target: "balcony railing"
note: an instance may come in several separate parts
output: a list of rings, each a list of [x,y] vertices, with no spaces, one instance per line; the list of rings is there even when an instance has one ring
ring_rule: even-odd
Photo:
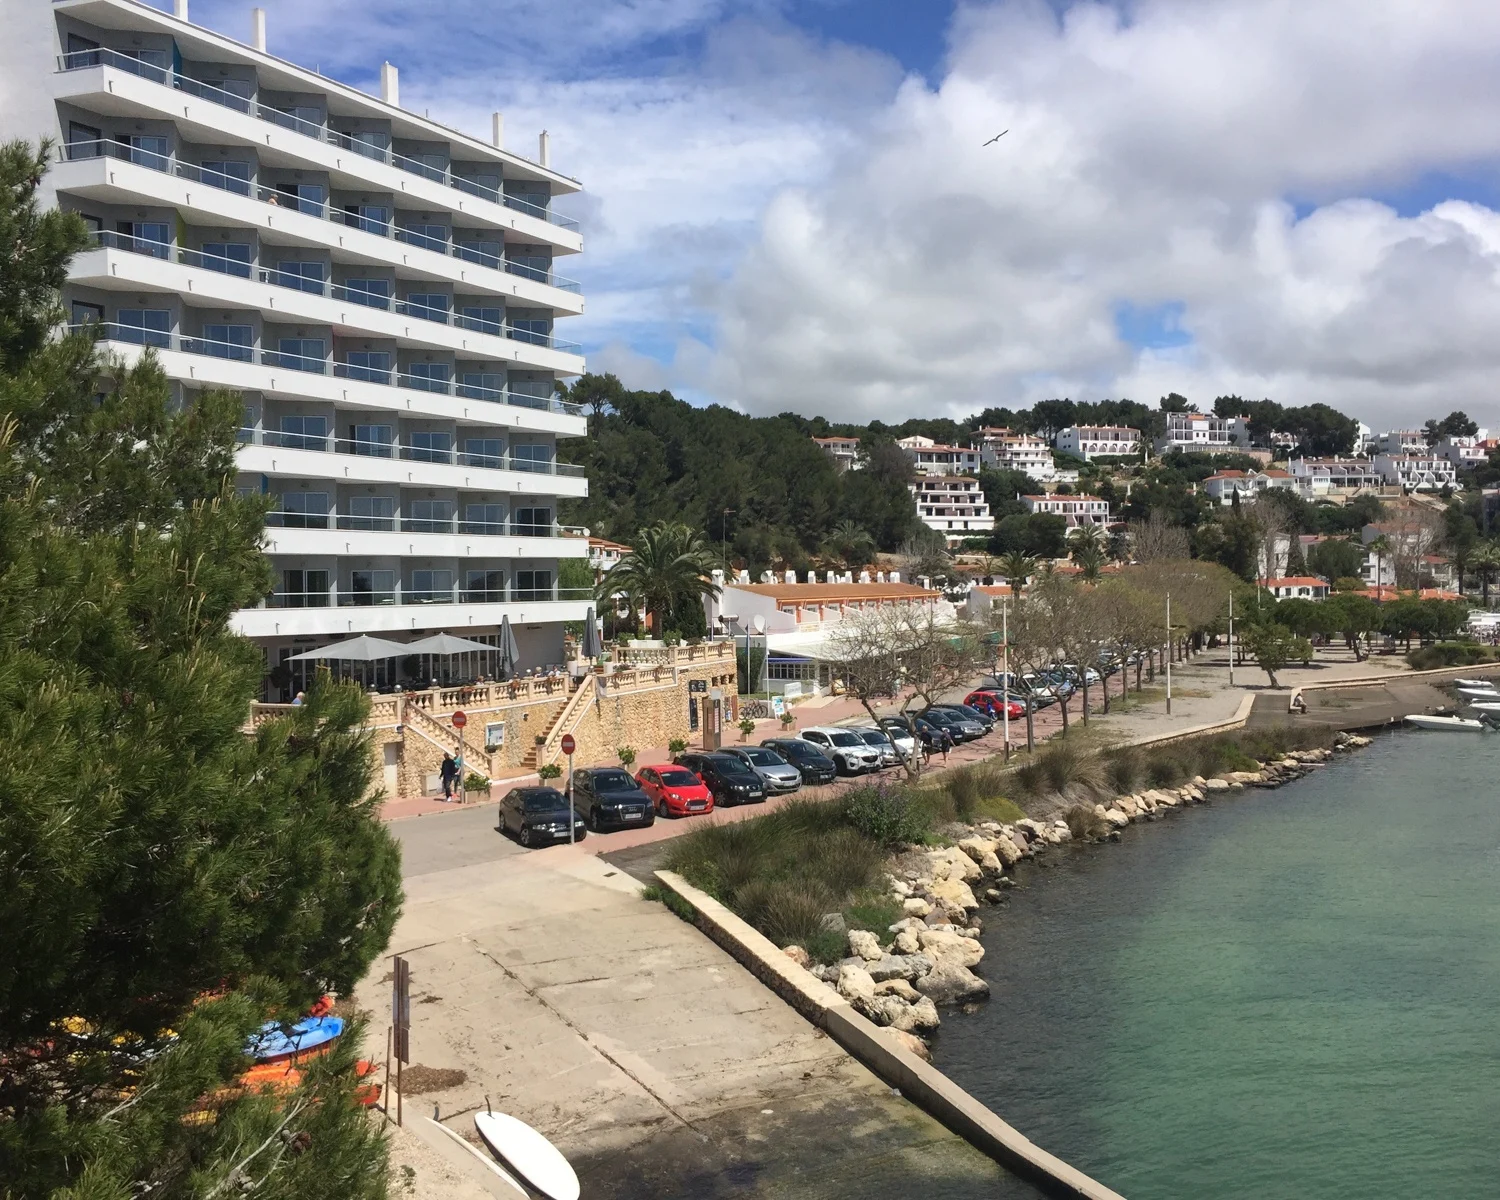
[[[285,432],[242,426],[238,432],[239,443],[249,445],[264,445],[336,454],[437,463],[447,465],[583,478],[585,467],[552,459],[529,458],[512,455],[477,454],[458,450],[409,445],[397,439],[386,441],[363,440]]]
[[[570,536],[561,525],[514,521],[504,522],[478,522],[466,520],[457,515],[441,519],[367,515],[336,511],[327,513],[289,512],[277,510],[266,514],[265,522],[268,527],[329,530],[422,533],[449,535],[504,536],[536,538],[558,538]]]
[[[583,414],[583,406],[552,396],[533,395],[513,389],[485,386],[463,381],[422,376],[301,355],[263,350],[252,345],[185,336],[174,332],[109,322],[89,322],[68,326],[71,332],[92,332],[103,340],[135,345],[147,345],[171,351],[354,380],[380,386],[391,386],[574,416]]]
[[[255,100],[178,73],[166,67],[103,47],[60,55],[59,70],[64,72],[108,65],[292,131],[312,139],[344,149],[534,217],[570,231],[578,232],[579,222],[550,210],[453,173],[449,168],[411,159],[362,139],[263,104]]]
[[[256,608],[295,608],[366,607],[423,604],[524,603],[531,602],[593,601],[593,589],[564,588],[554,585],[548,588],[524,588],[508,583],[505,587],[471,589],[458,584],[446,589],[416,588],[398,584],[388,589],[357,589],[336,585],[324,592],[278,591],[269,594]]]
[[[106,157],[121,160],[177,177],[190,179],[217,189],[251,197],[273,207],[284,208],[330,222],[359,229],[376,236],[400,241],[426,250],[546,284],[560,290],[576,294],[582,292],[580,283],[526,263],[517,262],[470,247],[333,207],[326,201],[305,198],[236,178],[217,171],[125,143],[104,139],[70,142],[58,148],[63,161],[75,161]]]

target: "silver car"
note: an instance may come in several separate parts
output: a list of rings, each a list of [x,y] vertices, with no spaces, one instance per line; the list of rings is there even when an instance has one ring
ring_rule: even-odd
[[[881,764],[882,768],[897,765],[901,760],[896,748],[889,735],[883,731],[865,728],[857,728],[852,730],[871,748],[877,751],[881,756]]]
[[[772,749],[755,746],[728,747],[727,752],[738,758],[759,776],[764,783],[768,794],[782,794],[794,792],[800,788],[802,780],[800,771]]]

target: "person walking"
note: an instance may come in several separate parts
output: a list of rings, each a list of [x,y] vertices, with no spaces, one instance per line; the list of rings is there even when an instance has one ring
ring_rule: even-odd
[[[452,800],[456,787],[458,775],[458,765],[451,754],[445,753],[440,767],[444,802]]]

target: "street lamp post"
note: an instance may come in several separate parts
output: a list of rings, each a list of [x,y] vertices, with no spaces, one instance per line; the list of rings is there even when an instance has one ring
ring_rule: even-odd
[[[1170,600],[1169,591],[1166,595],[1166,632],[1167,636],[1166,651],[1166,714],[1171,716],[1172,708],[1172,630]]]
[[[1234,617],[1233,594],[1231,590],[1229,598],[1228,635],[1229,655],[1229,662],[1228,679],[1230,688],[1234,687]]]
[[[1011,744],[1009,724],[1009,696],[1008,692],[1009,674],[1008,645],[1008,598],[1002,598],[1002,683],[1003,761],[1008,762],[1011,750]]]

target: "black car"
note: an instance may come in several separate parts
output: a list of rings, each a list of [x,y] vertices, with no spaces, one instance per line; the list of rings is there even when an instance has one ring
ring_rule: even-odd
[[[598,831],[608,828],[621,828],[653,825],[654,813],[651,800],[632,777],[620,767],[581,769],[573,775],[574,801],[577,812],[591,829]]]
[[[816,749],[813,745],[798,738],[773,738],[762,741],[761,745],[775,751],[798,769],[805,784],[820,785],[833,782],[837,776],[837,767],[833,760]]]
[[[987,712],[966,704],[955,703],[933,706],[939,711],[955,717],[962,721],[971,721],[979,723],[986,733],[993,729],[998,719]]]
[[[570,809],[567,797],[556,789],[545,787],[514,788],[504,796],[500,804],[498,829],[503,833],[514,833],[522,846],[531,847],[568,838]],[[575,840],[581,840],[587,835],[582,819],[575,819],[573,829]]]
[[[954,747],[955,740],[951,733],[922,717],[917,717],[911,722],[924,749],[928,754],[937,753],[945,753]],[[880,727],[910,736],[906,720],[901,718],[887,717],[880,720]]]
[[[678,764],[697,775],[713,796],[716,807],[765,802],[766,794],[764,781],[746,763],[728,752],[683,754],[677,757]]]
[[[959,743],[975,739],[985,732],[984,727],[967,718],[935,708],[929,708],[923,715],[923,719],[944,730],[952,737],[955,743]]]

